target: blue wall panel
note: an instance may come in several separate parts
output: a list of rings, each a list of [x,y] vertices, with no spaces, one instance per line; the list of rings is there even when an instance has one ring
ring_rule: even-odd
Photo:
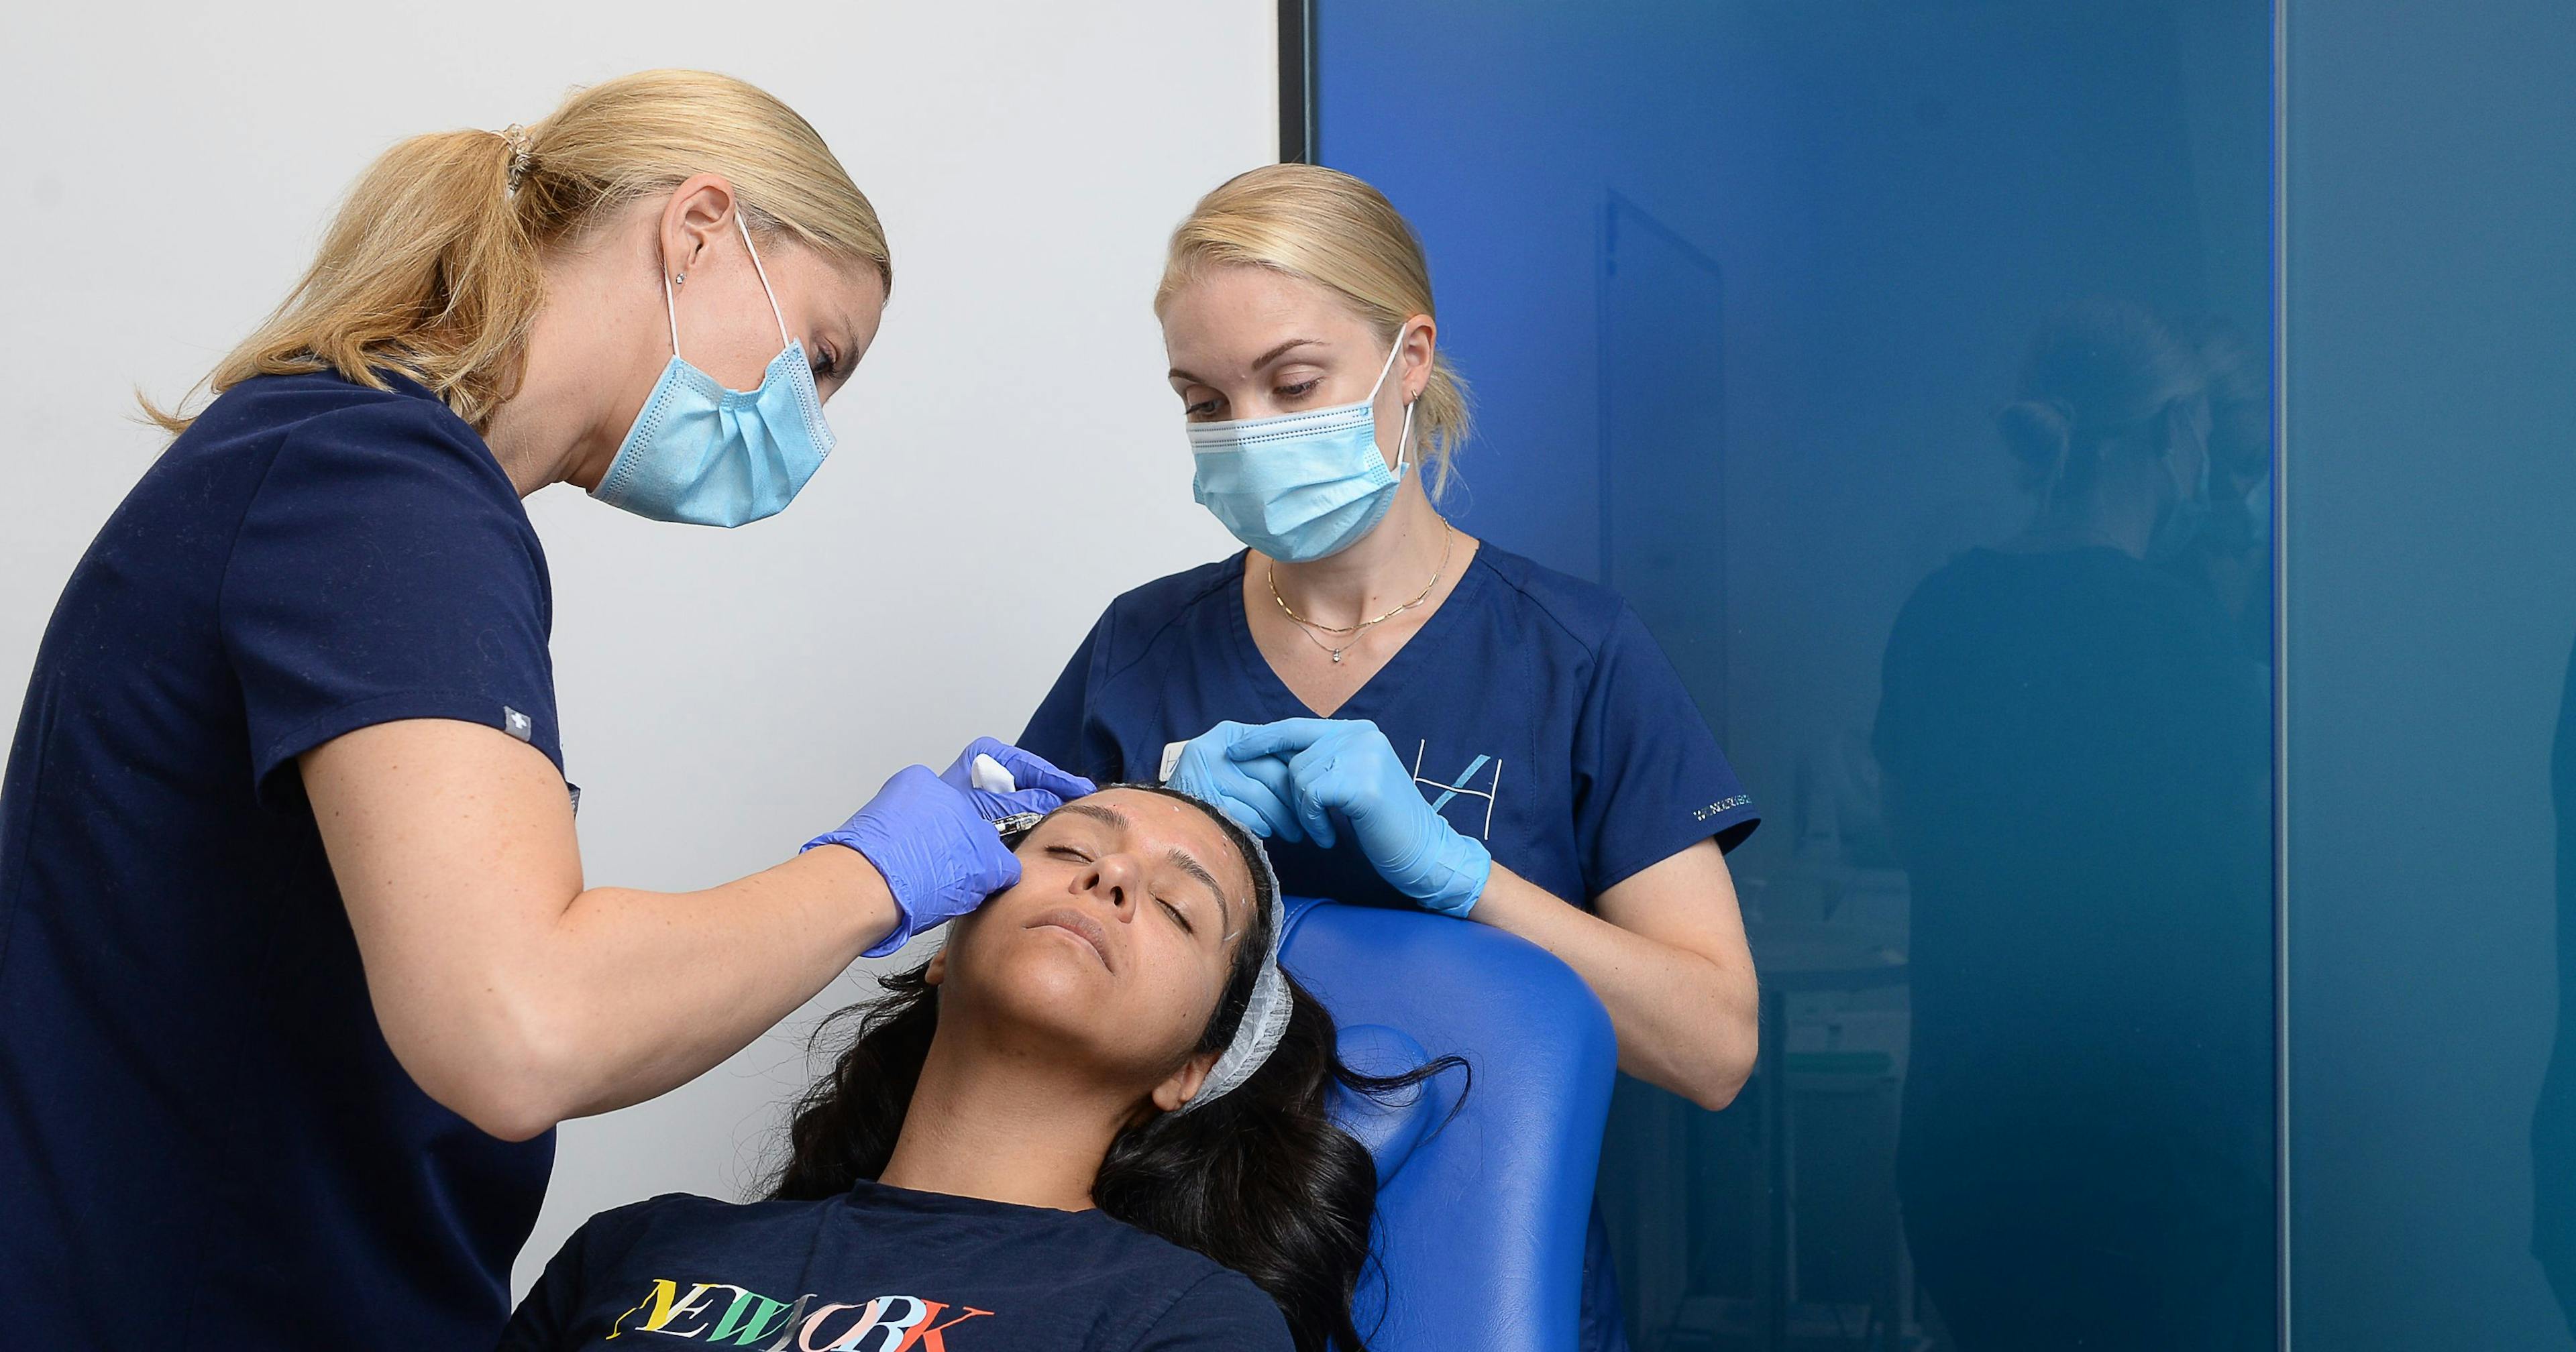
[[[2566,735],[2562,687],[2576,630],[2576,7],[2525,0],[2429,6],[2374,0],[2294,0],[2287,13],[2285,442],[2292,1296],[2298,1344],[2327,1349],[2553,1349],[2572,1345],[2539,1263],[2529,1256],[2535,1100],[2552,1050],[2562,907],[2575,878],[2553,872],[2567,841],[2549,796],[2552,740]],[[2576,1265],[2576,1112],[2563,1109],[2541,1127],[2563,1273]]]

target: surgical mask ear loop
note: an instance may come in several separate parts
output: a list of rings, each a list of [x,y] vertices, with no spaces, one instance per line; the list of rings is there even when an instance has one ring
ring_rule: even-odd
[[[669,324],[673,358],[679,357],[674,289],[671,274],[666,272],[663,277],[666,297],[666,315]]]
[[[791,344],[783,319],[783,312],[776,301],[774,291],[767,279],[764,266],[748,231],[747,222],[738,206],[735,212],[738,227],[767,299],[771,307],[781,335],[782,351]]]
[[[780,332],[783,352],[790,342],[783,318],[783,312],[775,299],[774,290],[766,277],[765,269],[749,234],[743,213],[737,207],[735,214],[738,227]],[[666,314],[668,318],[673,357],[679,357],[675,296],[672,274],[665,272],[663,276],[666,300]]]
[[[1394,477],[1399,481],[1403,478],[1408,461],[1411,422],[1417,399],[1409,398],[1404,402],[1404,415],[1399,437],[1398,457],[1393,470]],[[1402,350],[1410,328],[1400,328],[1399,333],[1379,376],[1373,385],[1368,401],[1373,409],[1374,401]]]

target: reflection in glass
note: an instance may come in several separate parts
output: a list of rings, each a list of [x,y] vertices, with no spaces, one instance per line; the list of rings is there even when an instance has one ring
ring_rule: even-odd
[[[2274,1270],[2269,491],[2272,6],[2262,0],[1845,1],[1831,6],[1644,0],[1500,7],[1447,0],[1314,0],[1318,158],[1381,186],[1420,229],[1441,299],[1442,342],[1479,390],[1478,431],[1461,461],[1460,527],[1623,592],[1669,654],[1766,819],[1730,860],[1765,992],[1761,1068],[1734,1105],[1714,1114],[1630,1080],[1618,1087],[1597,1187],[1632,1347],[1650,1352],[2271,1347]]]
[[[2242,498],[2210,453],[2213,402],[2201,356],[2136,307],[2099,302],[2053,318],[2035,339],[2017,396],[1997,421],[2037,509],[2028,529],[1999,547],[1971,550],[1933,573],[1905,604],[1888,643],[1876,737],[1885,811],[1912,887],[1912,1041],[1896,1175],[1920,1284],[1963,1352],[2048,1348],[2227,1349],[2267,1345],[2271,1316],[2271,996],[2268,688],[2211,582],[2250,565]]]

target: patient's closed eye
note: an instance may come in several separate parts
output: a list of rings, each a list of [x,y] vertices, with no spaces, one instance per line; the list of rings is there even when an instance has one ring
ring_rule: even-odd
[[[1196,935],[1196,927],[1184,910],[1171,902],[1160,897],[1153,897],[1154,901],[1188,934]],[[1046,851],[1049,855],[1081,863],[1092,863],[1092,857],[1082,849],[1067,845],[1048,846]]]

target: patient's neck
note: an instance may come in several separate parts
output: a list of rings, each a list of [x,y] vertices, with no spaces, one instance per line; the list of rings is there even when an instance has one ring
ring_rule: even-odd
[[[973,1036],[944,1023],[933,1039],[895,1147],[879,1181],[890,1186],[1063,1210],[1092,1208],[1091,1191],[1103,1159],[1132,1105],[1033,1049],[970,1045]]]

